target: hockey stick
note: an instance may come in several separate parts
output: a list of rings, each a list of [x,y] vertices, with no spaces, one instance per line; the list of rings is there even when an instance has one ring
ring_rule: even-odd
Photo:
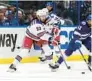
[[[65,59],[59,46],[61,44],[59,42],[55,41],[57,44],[59,50],[62,56],[64,62],[68,70],[69,69],[72,67],[68,66],[68,65]]]
[[[88,64],[81,50],[79,48],[79,51],[81,55],[83,58],[83,59],[85,62],[89,70],[92,72],[92,70],[90,66]]]

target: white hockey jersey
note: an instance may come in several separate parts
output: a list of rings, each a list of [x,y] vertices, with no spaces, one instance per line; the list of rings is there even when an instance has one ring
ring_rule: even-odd
[[[36,19],[32,21],[30,25],[30,26],[27,27],[26,32],[26,36],[27,36],[32,39],[38,41],[41,39],[44,40],[48,40],[50,36],[51,35],[49,35],[46,33],[44,24],[40,21]]]
[[[53,13],[51,13],[49,14],[52,19],[57,21],[58,22],[62,25],[63,25],[65,21],[59,17],[55,14]]]
[[[50,33],[52,33],[53,27],[55,30],[59,30],[59,24],[61,24],[61,20],[59,17],[54,14],[50,14],[46,22],[46,26],[48,27],[45,27],[47,32]],[[62,24],[64,24],[64,21],[62,19],[63,23]],[[54,33],[54,32],[53,31],[53,33]]]

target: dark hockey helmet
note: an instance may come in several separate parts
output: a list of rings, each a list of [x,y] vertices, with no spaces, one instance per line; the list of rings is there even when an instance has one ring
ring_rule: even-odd
[[[90,16],[89,14],[86,20],[86,21],[91,29],[92,25],[92,13]]]
[[[88,15],[86,19],[86,21],[91,20],[92,20],[92,14],[90,15]]]
[[[54,7],[53,6],[53,2],[47,2],[46,6]]]

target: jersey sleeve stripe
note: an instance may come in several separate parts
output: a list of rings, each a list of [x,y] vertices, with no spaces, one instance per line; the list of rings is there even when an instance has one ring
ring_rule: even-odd
[[[38,38],[39,37],[43,36],[46,32],[44,31],[37,34]]]
[[[28,28],[26,31],[26,34],[32,38],[33,39],[38,40],[41,39],[37,36],[36,36],[29,32]]]

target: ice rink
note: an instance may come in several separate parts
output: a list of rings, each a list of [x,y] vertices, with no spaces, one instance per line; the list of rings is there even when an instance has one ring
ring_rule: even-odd
[[[68,65],[72,66],[71,67],[71,69],[69,70],[67,70],[63,62],[63,64],[62,64],[57,72],[51,72],[51,69],[49,68],[47,63],[45,64],[37,63],[33,63],[19,64],[18,66],[18,70],[16,72],[12,73],[7,72],[9,65],[8,63],[7,65],[1,64],[0,67],[0,81],[92,81],[92,72],[89,71],[85,63],[86,62],[68,62]],[[85,74],[81,74],[81,72],[82,72],[85,71]]]

